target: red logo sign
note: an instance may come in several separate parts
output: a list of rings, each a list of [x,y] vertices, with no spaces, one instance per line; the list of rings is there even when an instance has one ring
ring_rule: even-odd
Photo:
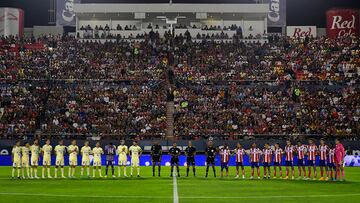
[[[357,10],[353,9],[332,9],[327,12],[327,35],[329,38],[333,38],[351,36],[359,36],[359,13]]]

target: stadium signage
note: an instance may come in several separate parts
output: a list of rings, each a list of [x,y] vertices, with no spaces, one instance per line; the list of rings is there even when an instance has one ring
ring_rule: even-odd
[[[354,37],[359,36],[359,14],[357,10],[351,9],[332,9],[327,12],[327,33],[328,37],[333,38],[341,37],[354,36]]]
[[[57,13],[56,17],[57,25],[64,26],[75,26],[75,21],[74,4],[80,2],[80,0],[57,0],[56,13]]]
[[[5,35],[3,36],[16,35],[22,35],[23,33],[23,20],[24,12],[22,9],[14,8],[0,8],[0,36]]]
[[[292,38],[300,38],[311,37],[316,37],[317,35],[316,26],[287,26],[287,36],[291,37]]]

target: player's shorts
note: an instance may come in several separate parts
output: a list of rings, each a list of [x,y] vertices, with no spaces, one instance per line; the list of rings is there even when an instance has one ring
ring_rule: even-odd
[[[274,162],[274,166],[281,166],[281,163],[279,162]]]
[[[263,167],[270,167],[270,163],[268,162],[263,162]]]
[[[315,166],[315,160],[308,160],[307,163],[308,166]]]
[[[70,157],[69,160],[69,165],[72,166],[77,166],[78,164],[77,157],[76,156],[74,157]]]
[[[88,157],[84,158],[82,160],[82,166],[90,166],[90,158]]]
[[[304,160],[302,159],[298,159],[297,162],[297,166],[304,166],[305,164],[304,165]]]
[[[151,159],[153,163],[156,162],[160,162],[160,155],[153,155],[151,158]]]
[[[293,166],[293,161],[285,161],[285,165],[288,166]]]
[[[187,166],[191,166],[189,165],[195,166],[195,158],[193,157],[187,157],[186,163],[187,161]]]
[[[118,165],[122,166],[126,166],[127,164],[127,156],[119,156],[118,163]]]
[[[16,168],[20,168],[21,167],[21,163],[20,159],[18,160],[14,160],[13,163],[13,167]]]
[[[137,159],[132,159],[131,162],[131,166],[136,167],[140,166],[139,165],[139,161],[140,163],[139,158],[135,158]]]
[[[327,166],[328,164],[329,169],[336,169],[335,163],[328,163]]]
[[[207,157],[206,161],[207,165],[211,165],[209,164],[215,165],[215,158],[213,157]]]
[[[239,168],[239,166],[243,167],[243,162],[236,162],[236,166],[238,166]]]
[[[254,167],[259,168],[259,162],[251,162],[251,168],[256,168]]]
[[[319,166],[323,166],[322,167],[326,166],[326,160],[319,160]]]
[[[109,166],[109,165],[113,166],[115,163],[113,160],[106,160],[106,165]]]
[[[56,158],[56,160],[55,165],[58,166],[64,166],[64,158],[60,157],[58,158]]]
[[[93,161],[93,165],[94,167],[98,167],[102,165],[102,163],[101,159],[94,159]]]
[[[43,166],[50,166],[51,164],[51,158],[49,157],[44,157],[43,160]]]
[[[30,161],[31,165],[32,166],[38,166],[39,161],[38,157],[31,157],[31,163]]]
[[[22,167],[29,167],[30,166],[29,159],[22,159],[21,163],[22,165]]]
[[[171,160],[171,165],[176,164],[180,163],[179,162],[179,158],[177,157],[172,157]]]
[[[225,169],[223,168],[228,169],[228,162],[221,162],[221,169]]]

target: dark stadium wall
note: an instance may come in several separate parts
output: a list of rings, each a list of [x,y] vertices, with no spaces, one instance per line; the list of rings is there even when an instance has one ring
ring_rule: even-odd
[[[355,8],[360,9],[360,0],[287,0],[287,24],[291,26],[294,25],[315,25],[318,27],[326,27],[326,11],[331,8],[335,7],[348,8]],[[25,12],[25,27],[31,27],[35,25],[48,25],[48,13],[50,0],[0,0],[0,7],[11,7],[22,8]],[[170,0],[82,0],[83,3],[168,3]],[[247,2],[262,1],[260,0],[173,0],[173,3],[228,3]]]

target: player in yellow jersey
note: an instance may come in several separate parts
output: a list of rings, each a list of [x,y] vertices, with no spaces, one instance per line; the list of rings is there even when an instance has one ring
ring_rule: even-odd
[[[13,165],[12,174],[12,178],[14,178],[15,172],[16,170],[17,172],[17,178],[20,179],[21,160],[21,152],[20,141],[16,141],[16,143],[12,150],[12,161]]]
[[[68,173],[69,178],[75,178],[75,173],[76,167],[78,164],[77,160],[77,156],[79,152],[79,149],[77,145],[76,144],[76,140],[72,140],[71,144],[72,145],[68,146],[69,160],[69,166],[70,164],[69,171],[69,175]]]
[[[30,152],[30,144],[27,142],[22,148],[21,153],[22,151],[22,161],[21,159],[22,165],[22,178],[25,179],[24,167],[25,168],[26,168],[27,179],[28,178],[32,178],[30,172],[30,156],[29,158]]]
[[[124,176],[127,177],[126,170],[127,162],[128,148],[125,144],[125,141],[123,140],[121,140],[120,144],[117,149],[118,159],[118,177],[121,177],[121,166],[125,167],[124,168]]]
[[[60,140],[57,146],[55,146],[55,149],[54,149],[56,157],[55,168],[55,178],[57,178],[58,167],[59,168],[61,169],[61,177],[64,178],[65,178],[64,173],[64,155],[66,151],[66,146],[64,146],[63,141],[64,140]]]
[[[37,169],[39,160],[40,148],[39,143],[38,145],[38,140],[34,140],[33,144],[34,145],[30,146],[31,157],[30,162],[31,165],[30,176],[37,179],[39,178],[37,174]]]
[[[133,176],[133,172],[134,166],[137,170],[137,177],[140,177],[140,165],[139,167],[140,162],[139,157],[141,156],[142,152],[142,150],[140,146],[139,147],[137,141],[134,141],[132,146],[129,149],[129,151],[131,155],[131,176]]]
[[[52,178],[51,173],[50,175],[51,159],[52,146],[50,144],[50,140],[48,139],[47,138],[45,144],[42,148],[41,151],[43,158],[42,176],[42,178],[45,178],[45,169],[47,169],[47,176],[48,178]]]
[[[92,152],[94,156],[93,165],[93,176],[91,177],[95,178],[96,176],[96,169],[98,169],[99,175],[99,177],[103,178],[101,170],[102,161],[101,158],[102,154],[104,154],[104,152],[102,148],[101,149],[100,144],[101,143],[97,142],[95,147],[93,148]]]
[[[91,146],[90,148],[89,143],[90,142],[86,141],[85,140],[84,145],[81,149],[82,160],[81,177],[83,177],[85,167],[87,170],[87,175],[89,178],[90,174],[90,155],[92,151]]]

